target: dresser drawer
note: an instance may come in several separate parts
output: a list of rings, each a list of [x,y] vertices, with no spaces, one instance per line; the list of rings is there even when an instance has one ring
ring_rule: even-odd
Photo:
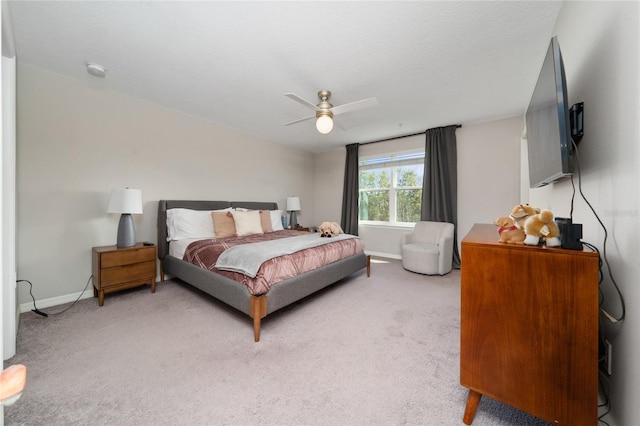
[[[106,287],[132,281],[148,278],[150,282],[155,279],[156,266],[155,259],[145,262],[101,269],[100,286],[102,287]]]
[[[100,257],[100,267],[103,268],[132,264],[149,261],[155,261],[156,252],[155,247],[144,247],[128,250],[111,251],[111,252],[102,253]]]

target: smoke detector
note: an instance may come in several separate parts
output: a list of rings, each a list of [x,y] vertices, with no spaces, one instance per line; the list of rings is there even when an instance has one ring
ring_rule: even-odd
[[[88,73],[94,76],[102,78],[105,77],[106,73],[106,69],[104,66],[94,63],[87,63],[86,65]]]

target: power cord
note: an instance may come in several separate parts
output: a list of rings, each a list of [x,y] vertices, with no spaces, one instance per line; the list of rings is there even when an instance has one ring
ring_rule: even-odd
[[[606,227],[582,191],[581,182],[580,162],[577,147],[572,139],[572,143],[575,154],[575,162],[577,169],[579,192],[585,202],[591,210],[604,232],[603,251],[601,257],[599,250],[592,244],[585,242],[581,243],[585,246],[598,253],[599,257],[599,279],[598,283],[599,291],[599,310],[610,322],[615,323],[624,321],[626,313],[625,301],[611,270],[606,252],[608,235]],[[617,318],[607,312],[603,307],[604,301],[604,295],[602,291],[601,285],[604,280],[604,274],[602,269],[603,263],[603,259],[607,267],[608,275],[618,295],[621,305],[621,315]],[[611,411],[611,399],[609,398],[610,382],[606,372],[599,368],[598,370],[600,378],[598,381],[602,394],[604,398],[604,402],[597,407],[604,408],[604,412],[598,416],[598,424],[609,425],[603,418],[607,416]],[[574,193],[571,200],[571,219],[573,222],[573,204],[575,193],[575,187],[573,177],[571,175],[571,181]],[[605,340],[604,331],[600,324],[599,329],[600,341],[604,344]],[[599,365],[607,357],[601,354],[598,360]]]
[[[603,413],[598,416],[598,422],[603,424],[606,426],[610,426],[607,422],[602,419],[609,414],[611,410],[611,401],[609,397],[610,386],[610,382],[608,378],[601,370],[600,372],[601,380],[598,381],[602,394],[604,398],[604,402],[598,405],[598,408],[605,408]],[[606,382],[606,388],[604,383],[604,382]]]
[[[577,147],[574,141],[572,139],[572,143],[575,154],[575,162],[577,167],[578,183],[578,189],[580,194],[585,202],[589,207],[603,230],[604,234],[603,249],[603,259],[607,267],[608,275],[618,295],[621,306],[621,315],[617,318],[610,314],[601,305],[600,308],[601,313],[611,322],[615,323],[624,321],[626,312],[625,300],[614,277],[613,276],[606,252],[608,236],[608,232],[605,226],[593,207],[584,194],[581,185],[581,177],[579,157]],[[571,202],[571,215],[573,212],[573,196]],[[571,175],[571,182],[575,192],[573,177]],[[571,219],[573,221],[572,216]]]
[[[32,292],[33,284],[28,280],[21,279],[16,281],[18,283],[25,282],[29,284],[29,292],[33,301],[33,307],[32,312],[33,312],[44,317],[48,317],[50,315],[57,315],[61,314],[65,312],[78,302],[88,287],[90,282],[93,277],[91,274],[83,290],[77,298],[77,299],[72,302],[69,306],[62,310],[58,312],[52,313],[48,313],[41,310],[37,308],[35,299]]]

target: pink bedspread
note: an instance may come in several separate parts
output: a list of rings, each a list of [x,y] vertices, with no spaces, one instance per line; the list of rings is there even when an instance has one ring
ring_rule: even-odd
[[[222,252],[228,248],[233,246],[290,237],[300,235],[299,231],[289,230],[270,232],[269,233],[219,239],[210,239],[197,241],[190,244],[185,252],[183,259],[198,266],[225,276],[246,285],[250,293],[257,296],[267,293],[273,284],[282,281],[364,251],[364,246],[360,238],[351,238],[334,242],[272,259],[263,263],[254,279],[237,272],[218,270],[214,265]]]

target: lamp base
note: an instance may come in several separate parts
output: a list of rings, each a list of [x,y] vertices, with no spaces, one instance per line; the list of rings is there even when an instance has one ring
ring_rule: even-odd
[[[291,211],[290,220],[290,224],[289,224],[291,229],[296,229],[297,227],[297,222],[296,211]]]
[[[123,213],[120,218],[119,223],[117,237],[117,248],[130,247],[135,246],[136,242],[135,237],[135,231],[133,222],[131,214]]]

